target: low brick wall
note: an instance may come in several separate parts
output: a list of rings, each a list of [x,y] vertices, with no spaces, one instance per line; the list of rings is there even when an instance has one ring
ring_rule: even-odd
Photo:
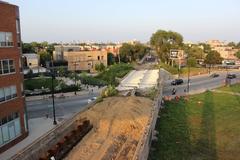
[[[81,112],[76,114],[72,117],[73,118],[68,119],[63,122],[59,124],[54,128],[45,134],[41,137],[34,141],[32,144],[25,148],[10,159],[13,160],[38,160],[42,155],[42,154],[46,152],[54,145],[59,141],[64,138],[64,136],[71,132],[73,130],[77,128],[77,126],[81,124],[84,119],[80,119],[80,116]],[[92,107],[95,103],[91,103],[93,104],[88,105],[85,110],[82,111],[82,112],[88,109]]]

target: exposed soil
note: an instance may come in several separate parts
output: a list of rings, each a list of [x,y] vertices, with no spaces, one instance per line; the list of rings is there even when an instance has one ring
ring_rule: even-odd
[[[134,155],[137,145],[141,136],[142,135],[150,117],[153,102],[149,99],[141,97],[115,97],[111,98],[107,98],[102,102],[97,104],[86,112],[82,113],[81,117],[86,117],[92,122],[94,127],[90,133],[84,137],[84,138],[68,155],[65,159],[68,160],[125,160],[132,159]]]

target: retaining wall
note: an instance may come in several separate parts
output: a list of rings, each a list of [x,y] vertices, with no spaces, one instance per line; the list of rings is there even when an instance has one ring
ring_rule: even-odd
[[[64,138],[64,136],[71,132],[73,130],[79,125],[83,122],[84,119],[79,119],[81,112],[79,113],[75,114],[72,118],[68,119],[63,122],[59,124],[54,128],[36,140],[30,145],[22,150],[14,156],[9,159],[14,160],[36,160],[40,158],[43,155],[41,154],[46,152],[54,145],[59,141]],[[91,103],[93,104],[90,104],[82,111],[83,112],[93,106],[96,103]]]

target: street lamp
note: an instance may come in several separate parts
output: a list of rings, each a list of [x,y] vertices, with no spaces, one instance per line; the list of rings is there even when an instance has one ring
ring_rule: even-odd
[[[187,54],[187,60],[188,72],[188,76],[187,87],[187,91],[189,94],[190,86],[190,69],[189,56],[189,51]],[[191,47],[191,44],[189,44],[189,47]]]
[[[52,69],[51,70],[52,74],[51,72],[52,80],[52,87],[51,85],[52,89],[52,98],[53,112],[53,119],[54,117],[53,124],[56,125],[57,124],[55,111],[55,107],[54,92],[55,92],[54,89],[54,81],[55,77],[54,73],[53,60],[52,58]]]

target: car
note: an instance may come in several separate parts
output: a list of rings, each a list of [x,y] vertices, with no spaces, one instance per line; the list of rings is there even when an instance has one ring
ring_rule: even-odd
[[[228,74],[227,77],[228,79],[232,79],[236,78],[236,74]]]
[[[183,79],[176,79],[172,81],[171,84],[172,85],[179,85],[183,83]]]
[[[93,97],[90,99],[88,99],[88,104],[96,100],[97,98],[98,97]]]
[[[213,73],[213,74],[209,76],[212,78],[220,77],[219,76],[219,74],[215,73]]]

